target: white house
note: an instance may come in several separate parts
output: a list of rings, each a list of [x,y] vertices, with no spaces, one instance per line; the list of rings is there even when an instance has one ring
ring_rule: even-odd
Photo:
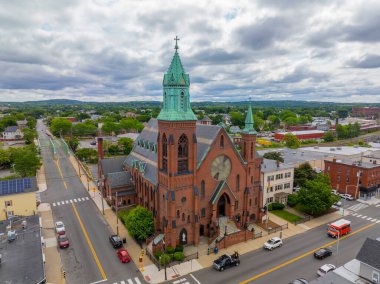
[[[23,133],[18,126],[8,126],[3,133],[3,140],[21,140],[23,137]]]
[[[263,191],[263,203],[261,204],[274,203],[272,202],[287,204],[287,196],[293,192],[294,166],[289,164],[281,163],[275,160],[263,159],[263,162],[261,166],[261,184]]]

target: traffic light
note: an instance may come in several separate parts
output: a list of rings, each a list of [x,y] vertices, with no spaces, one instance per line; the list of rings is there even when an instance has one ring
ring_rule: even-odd
[[[65,278],[66,276],[66,272],[64,270],[62,273],[62,277]]]

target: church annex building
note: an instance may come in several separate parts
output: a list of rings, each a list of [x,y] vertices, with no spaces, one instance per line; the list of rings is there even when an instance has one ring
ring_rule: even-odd
[[[199,244],[201,236],[216,237],[220,217],[229,218],[241,229],[246,228],[248,224],[260,220],[263,213],[261,212],[260,171],[261,160],[255,152],[256,133],[253,127],[252,108],[249,106],[241,141],[241,151],[238,151],[224,127],[213,125],[197,124],[197,119],[190,106],[190,78],[183,68],[176,43],[175,52],[168,70],[163,79],[163,106],[157,118],[152,118],[136,140],[132,151],[123,162],[123,169],[130,177],[130,185],[128,203],[140,205],[150,210],[154,215],[155,235],[164,234],[165,243],[174,247],[178,244]]]

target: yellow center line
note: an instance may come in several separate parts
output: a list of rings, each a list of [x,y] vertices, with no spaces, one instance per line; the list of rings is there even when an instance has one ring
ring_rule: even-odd
[[[56,161],[59,172],[64,184],[65,189],[67,190],[67,185],[63,177],[63,175],[61,169],[59,165],[59,158],[57,158],[57,161]]]
[[[301,255],[296,257],[276,266],[269,269],[261,273],[239,283],[240,284],[245,284],[262,277],[270,273],[290,264],[309,255],[313,253],[317,250],[324,247],[330,246],[337,242],[337,240],[335,240],[315,249],[309,251]],[[369,228],[375,225],[375,223],[372,223],[355,231],[349,234],[339,238],[341,240],[345,239]]]
[[[77,218],[82,230],[88,244],[93,255],[95,261],[101,274],[102,274],[103,280],[107,280],[106,275],[101,264],[90,239],[85,228],[74,203],[72,203],[72,206]]]

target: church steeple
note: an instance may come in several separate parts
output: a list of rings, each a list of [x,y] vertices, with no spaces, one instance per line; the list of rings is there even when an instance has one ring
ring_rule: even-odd
[[[197,118],[194,114],[190,106],[190,92],[189,94],[190,81],[189,74],[186,74],[181,61],[178,51],[178,41],[179,39],[176,35],[175,42],[175,52],[168,70],[163,79],[163,107],[160,113],[157,118],[159,120],[178,121],[187,120],[185,121],[193,120],[197,120]]]
[[[245,128],[243,130],[244,133],[251,134],[257,134],[257,133],[254,128],[254,123],[252,111],[251,102],[250,100],[247,115],[245,121]]]

